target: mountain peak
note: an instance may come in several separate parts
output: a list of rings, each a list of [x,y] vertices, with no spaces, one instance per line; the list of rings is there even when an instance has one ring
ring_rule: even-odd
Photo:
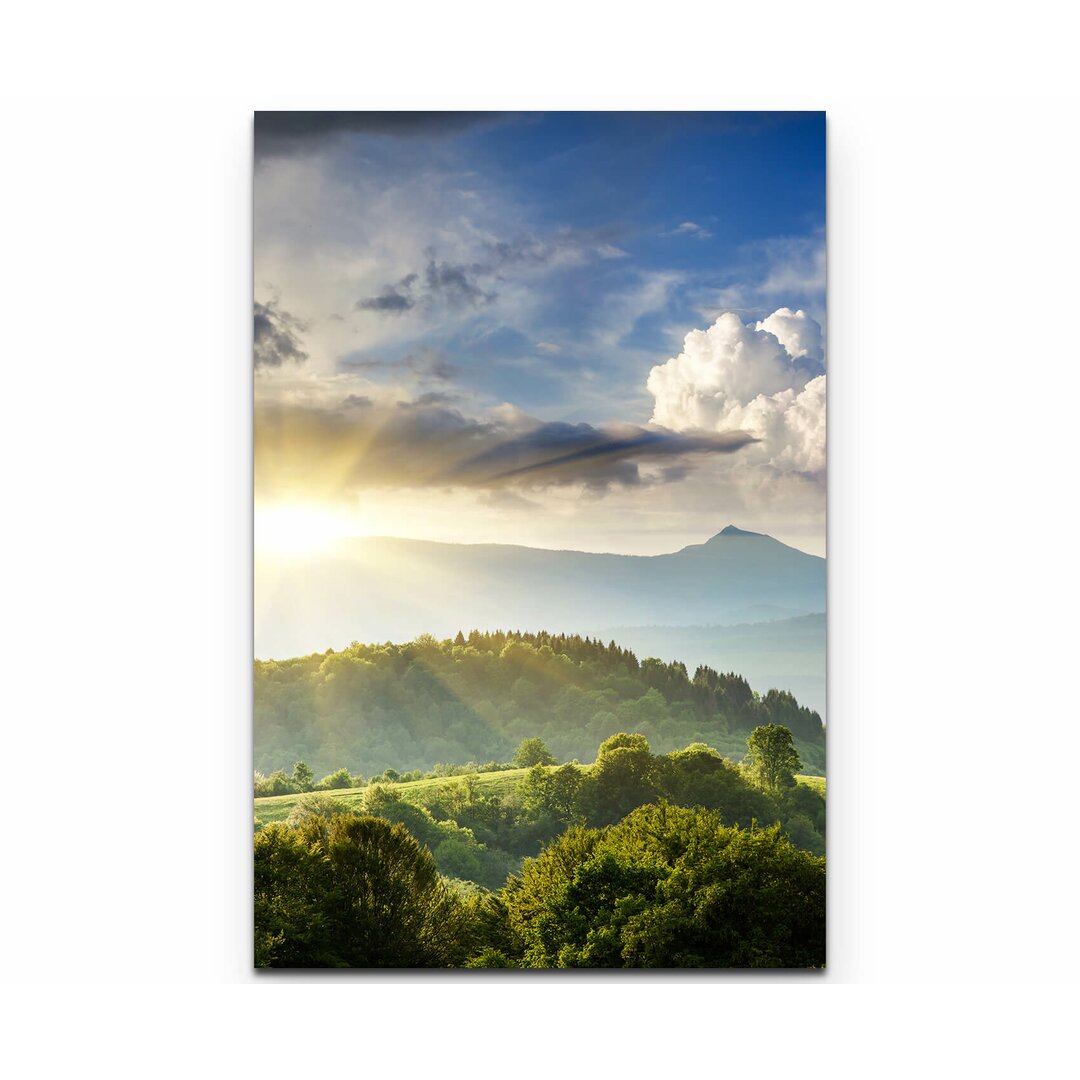
[[[740,529],[733,525],[728,525],[708,542],[712,542],[724,537],[759,537],[766,534],[762,534]]]
[[[764,541],[781,547],[785,546],[766,534],[741,529],[734,525],[729,525],[702,543],[691,545],[682,549],[680,553],[693,553],[715,555],[734,555],[737,547],[740,552],[747,552],[752,549],[738,545],[734,547],[729,545],[729,540],[744,540]],[[753,550],[758,550],[763,546],[755,543]]]

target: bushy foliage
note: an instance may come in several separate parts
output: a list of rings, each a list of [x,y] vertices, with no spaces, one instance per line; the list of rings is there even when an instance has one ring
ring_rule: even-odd
[[[527,768],[538,765],[544,766],[556,764],[556,758],[551,754],[543,740],[535,737],[523,740],[517,748],[512,758],[513,764],[518,767]]]
[[[343,789],[362,785],[363,781],[362,777],[353,777],[347,768],[343,767],[323,777],[316,785],[314,789],[323,791],[328,790]]]
[[[267,967],[447,967],[462,964],[469,947],[467,904],[441,879],[432,856],[402,827],[376,817],[339,816],[328,819],[312,815],[295,828],[280,824],[269,825],[255,837],[255,965]]]
[[[262,797],[295,794],[298,790],[291,778],[283,770],[279,769],[267,776],[257,771],[254,775],[254,797]]]
[[[340,800],[325,792],[313,792],[302,795],[293,806],[286,820],[286,824],[292,827],[296,827],[311,817],[319,817],[327,820],[336,815],[349,812],[342,804]]]
[[[703,742],[657,756],[640,733],[617,732],[600,744],[593,767],[534,765],[511,793],[491,794],[472,772],[409,792],[427,805],[407,801],[400,783],[371,783],[360,798],[313,791],[297,798],[287,822],[268,825],[256,837],[256,948],[258,963],[272,966],[416,964],[482,967],[561,966],[815,966],[823,962],[824,799],[802,784],[765,791],[757,770],[735,765]],[[353,866],[376,876],[380,860],[417,868],[415,854],[402,856],[403,834],[442,880],[445,891],[434,890],[426,870],[418,887],[428,897],[420,907],[448,919],[446,934],[428,929],[421,952],[390,944],[376,947],[374,926],[397,932],[370,911],[350,909],[351,897],[362,895],[381,903],[384,892],[354,892]],[[399,839],[365,839],[341,823],[377,820]],[[368,928],[341,930],[353,918]],[[368,854],[348,853],[359,844]]]
[[[506,851],[491,849],[477,839],[471,830],[452,820],[437,820],[429,809],[401,799],[391,785],[370,785],[365,793],[362,803],[364,813],[403,825],[422,844],[432,852],[439,870],[448,877],[464,879],[494,889],[502,885],[510,873],[517,868],[519,861]]]
[[[529,967],[811,967],[825,964],[825,861],[796,848],[777,827],[749,830],[724,826],[718,812],[659,804],[638,808],[619,824],[605,829],[571,828],[525,867],[503,892],[507,930],[500,949],[489,945],[484,956]]]

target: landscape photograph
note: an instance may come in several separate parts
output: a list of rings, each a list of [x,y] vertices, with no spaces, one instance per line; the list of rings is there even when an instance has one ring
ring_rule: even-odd
[[[254,668],[253,672],[254,962],[255,968],[559,969],[590,968],[824,969],[826,962],[826,309],[824,112],[652,112],[256,112],[254,123]]]

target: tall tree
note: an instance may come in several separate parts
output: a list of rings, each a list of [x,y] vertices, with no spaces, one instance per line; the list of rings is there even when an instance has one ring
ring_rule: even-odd
[[[311,790],[314,785],[314,774],[312,769],[302,760],[295,762],[293,773],[293,782],[301,792],[307,792]]]
[[[801,768],[801,762],[794,745],[792,733],[788,728],[773,723],[755,728],[747,738],[748,758],[753,774],[762,788],[774,795],[795,785],[795,775]]]

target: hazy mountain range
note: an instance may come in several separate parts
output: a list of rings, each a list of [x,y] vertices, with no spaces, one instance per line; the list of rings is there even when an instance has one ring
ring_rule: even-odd
[[[825,559],[796,550],[770,537],[729,526],[706,542],[663,555],[637,556],[561,551],[495,544],[465,545],[390,538],[356,538],[316,557],[259,554],[256,559],[256,655],[261,658],[283,658],[363,642],[410,640],[426,632],[442,638],[470,628],[540,630],[612,637],[642,654],[683,660],[692,670],[699,662],[745,674],[756,688],[783,687],[822,712],[824,703],[824,618],[807,621],[792,618],[825,610]]]

